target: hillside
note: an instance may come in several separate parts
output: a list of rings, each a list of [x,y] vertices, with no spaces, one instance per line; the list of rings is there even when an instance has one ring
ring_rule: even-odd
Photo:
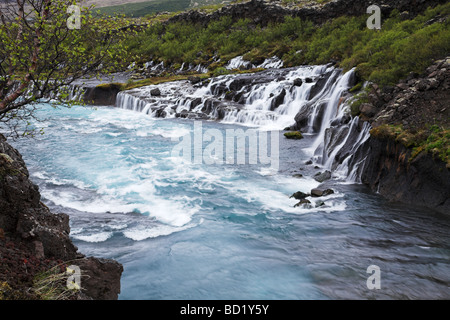
[[[94,5],[103,14],[111,15],[116,14],[124,14],[130,17],[141,17],[152,14],[163,12],[177,12],[186,10],[192,8],[196,8],[220,4],[228,3],[231,1],[211,0],[149,0],[145,1],[141,0],[87,0],[82,3],[88,6]]]

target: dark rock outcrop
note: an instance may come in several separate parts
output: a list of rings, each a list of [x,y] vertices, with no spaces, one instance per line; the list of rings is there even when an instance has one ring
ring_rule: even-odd
[[[121,91],[120,84],[111,83],[111,84],[95,86],[96,87],[87,87],[83,97],[83,101],[87,104],[99,106],[115,106],[117,94]]]
[[[322,173],[320,172],[315,175],[314,178],[316,181],[321,183],[327,180],[331,179],[332,176],[331,172],[327,170],[328,171],[326,171]]]
[[[370,186],[372,190],[378,192],[389,200],[401,202],[431,208],[437,211],[448,214],[450,211],[450,171],[444,162],[434,158],[431,154],[426,153],[422,153],[415,157],[412,157],[412,150],[404,146],[400,143],[387,139],[380,139],[372,137],[367,143],[362,152],[369,156],[363,168],[361,178],[362,182]]]
[[[442,128],[448,129],[450,125],[450,109],[448,105],[450,98],[450,57],[434,62],[422,75],[411,74],[394,87],[381,88],[376,85],[372,86],[368,104],[361,107],[362,119],[369,121],[374,129],[370,138],[354,156],[357,161],[365,159],[364,164],[360,169],[361,181],[390,200],[431,208],[444,213],[450,212],[450,169],[446,163],[431,153],[424,151],[414,154],[413,146],[406,144],[402,139],[398,140],[392,137],[374,134],[382,125],[394,125],[400,127],[406,133],[412,136],[421,132],[426,132],[431,124],[437,124]]]
[[[102,259],[88,258],[81,254],[71,241],[70,236],[69,217],[64,214],[54,214],[40,201],[41,197],[37,186],[29,180],[29,173],[19,152],[7,143],[5,138],[0,134],[0,230],[6,245],[0,252],[0,257],[8,262],[4,270],[2,263],[0,281],[6,281],[25,293],[29,291],[27,287],[33,285],[33,276],[38,273],[46,271],[50,261],[54,261],[59,264],[68,261],[80,267],[83,279],[82,286],[83,298],[94,299],[117,299],[120,291],[120,279],[123,267],[115,261]],[[24,278],[20,272],[25,264]],[[33,262],[27,269],[26,264]],[[83,277],[87,274],[91,277]]]

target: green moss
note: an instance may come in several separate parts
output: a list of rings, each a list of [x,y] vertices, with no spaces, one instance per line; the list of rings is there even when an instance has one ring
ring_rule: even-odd
[[[104,83],[106,84],[102,84],[95,86],[98,88],[100,88],[104,90],[108,90],[116,88],[120,90],[120,91],[124,90],[125,86],[123,83]]]
[[[365,103],[367,103],[369,102],[368,95],[366,91],[364,91],[354,96],[352,101],[350,104],[351,113],[352,117],[355,117],[360,115],[360,106]]]
[[[304,138],[301,132],[299,131],[294,131],[290,132],[286,132],[284,135],[287,139],[300,140]]]
[[[354,87],[349,90],[349,92],[353,93],[357,92],[361,90],[363,86],[363,83],[361,82],[357,84]]]
[[[446,129],[435,125],[413,132],[406,130],[405,131],[401,125],[390,125],[386,124],[375,128],[370,131],[372,136],[382,140],[392,140],[397,142],[412,150],[410,161],[414,159],[423,152],[426,152],[446,163],[447,167],[450,168],[450,129]]]

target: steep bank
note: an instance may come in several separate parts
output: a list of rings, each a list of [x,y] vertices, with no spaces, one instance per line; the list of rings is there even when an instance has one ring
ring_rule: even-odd
[[[450,177],[449,144],[450,112],[448,105],[450,98],[450,57],[436,62],[427,69],[423,75],[412,74],[394,87],[386,87],[382,89],[377,86],[373,87],[368,96],[368,102],[360,106],[361,117],[372,124],[371,138],[359,151],[359,159],[366,158],[361,173],[361,181],[389,199],[431,208],[444,213],[450,212]]]
[[[117,299],[120,291],[120,279],[123,267],[115,261],[83,256],[72,243],[70,237],[69,217],[64,214],[54,214],[40,201],[41,197],[37,186],[30,181],[28,171],[20,153],[8,144],[5,138],[0,134],[0,285],[0,297],[4,299],[44,299],[41,295],[35,291],[36,279],[52,268],[60,268],[63,274],[65,270],[64,266],[75,265],[81,269],[81,291],[72,297],[78,299],[89,299],[102,300]]]

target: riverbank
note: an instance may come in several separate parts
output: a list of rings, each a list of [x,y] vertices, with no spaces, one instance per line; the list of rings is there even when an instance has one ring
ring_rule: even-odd
[[[124,268],[115,261],[84,256],[71,241],[70,236],[69,217],[65,214],[54,214],[42,202],[38,187],[29,178],[29,172],[19,152],[8,144],[4,137],[0,134],[0,289],[0,299],[23,299],[28,300],[55,299],[62,294],[71,299],[85,299],[104,300],[117,299],[120,289],[120,278]],[[67,288],[64,280],[68,279],[70,275],[66,274],[67,267],[77,265],[81,269],[80,279],[81,290],[72,291]]]

